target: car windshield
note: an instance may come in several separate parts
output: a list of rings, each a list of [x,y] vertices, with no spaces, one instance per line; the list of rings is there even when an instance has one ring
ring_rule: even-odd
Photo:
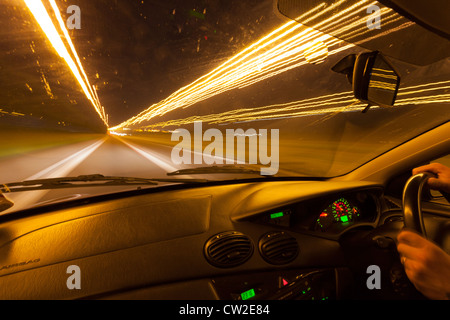
[[[415,57],[423,56],[423,64],[413,64],[399,56],[388,58],[402,78],[394,107],[373,106],[365,112],[367,105],[354,98],[351,85],[344,75],[331,71],[332,67],[345,56],[368,50],[287,19],[278,12],[273,0],[74,0],[2,0],[0,4],[0,82],[0,184],[28,180],[98,174],[109,176],[164,178],[204,178],[209,180],[275,176],[327,178],[346,174],[391,149],[447,121],[450,114],[450,61],[448,57],[430,60],[429,52],[448,45],[448,40],[424,31],[421,36],[416,36],[414,23],[393,24],[392,12],[380,11],[379,20],[367,21],[367,28],[378,28],[373,23],[379,22],[382,32],[377,41],[379,51],[405,44],[405,34],[413,41],[402,52],[414,51]],[[17,202],[32,205],[59,197],[63,200],[98,192],[93,189],[76,191],[59,190],[51,196],[41,193]],[[347,27],[352,18],[351,11],[334,20],[333,30]],[[227,165],[235,171],[210,170]],[[372,5],[373,1],[359,1],[364,8]],[[208,171],[181,171],[199,167]]]

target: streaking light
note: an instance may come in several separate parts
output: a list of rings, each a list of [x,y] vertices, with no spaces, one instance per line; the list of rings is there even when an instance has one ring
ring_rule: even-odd
[[[341,40],[314,30],[319,28],[329,30],[333,29],[333,34],[360,34],[361,23],[365,26],[366,21],[361,19],[360,13],[364,6],[377,3],[373,1],[363,0],[349,7],[339,11],[331,17],[320,21],[310,29],[294,21],[289,22],[263,37],[215,69],[188,85],[175,92],[167,98],[150,106],[139,114],[109,130],[115,131],[128,127],[144,127],[143,122],[165,114],[180,108],[187,108],[195,104],[227,91],[246,87],[279,74],[306,64],[310,61],[317,63],[326,57],[353,47],[353,44],[343,45]],[[333,5],[323,9],[323,4],[302,15],[301,19],[306,19],[312,21],[319,19],[326,13],[332,12],[339,6],[346,3],[342,0]],[[388,25],[396,21],[392,16],[393,11],[386,7],[381,13],[385,29],[389,30]],[[323,46],[315,47],[315,45],[323,42]],[[311,58],[305,58],[309,53]]]
[[[176,119],[145,126],[146,131],[153,130],[170,126],[181,126],[191,124],[197,121],[212,124],[218,124],[278,119],[327,114],[331,114],[342,112],[360,111],[367,106],[354,98],[353,93],[349,91],[296,101],[281,104],[277,104],[261,107],[237,109],[217,114],[211,114],[203,116],[194,116],[182,119]],[[414,105],[419,105],[435,103],[450,103],[450,94],[446,92],[450,91],[450,81],[437,82],[407,87],[400,90],[398,96],[395,106]],[[379,107],[373,106],[374,109]]]
[[[314,64],[318,64],[324,62],[328,55],[328,50],[326,46],[323,42],[317,41],[316,42],[312,42],[304,51],[304,55],[305,59],[308,63]]]
[[[104,109],[101,105],[96,94],[94,93],[93,88],[90,84],[84,71],[74,47],[71,41],[68,33],[63,22],[58,8],[54,0],[49,0],[54,11],[65,39],[68,42],[72,52],[75,57],[78,64],[76,64],[66,47],[58,32],[56,27],[41,0],[23,0],[56,51],[65,61],[80,85],[84,93],[104,123],[108,125]]]

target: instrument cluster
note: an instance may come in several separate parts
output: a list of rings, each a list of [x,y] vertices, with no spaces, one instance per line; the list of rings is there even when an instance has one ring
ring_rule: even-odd
[[[259,217],[258,221],[268,224],[301,232],[301,231],[317,233],[325,235],[338,235],[352,227],[360,225],[370,225],[375,223],[379,215],[380,209],[380,197],[379,192],[375,191],[360,191],[352,193],[339,194],[302,201],[298,203],[264,213]]]

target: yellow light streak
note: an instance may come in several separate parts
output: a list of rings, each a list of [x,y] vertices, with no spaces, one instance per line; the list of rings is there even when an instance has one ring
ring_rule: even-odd
[[[95,110],[106,125],[108,125],[107,122],[103,107],[100,104],[97,97],[92,94],[92,87],[89,83],[75,50],[61,17],[56,3],[52,0],[49,1],[59,22],[60,29],[63,31],[64,36],[76,58],[78,66],[74,61],[71,56],[59,34],[55,25],[41,0],[23,0],[52,45],[61,58],[63,58],[81,87],[84,93],[93,106]],[[85,78],[81,75],[82,72]]]
[[[56,0],[49,0],[49,1],[54,12],[60,27],[68,43],[71,50],[72,54],[75,58],[78,66],[84,78],[84,81],[90,93],[90,96],[95,99],[95,106],[99,113],[102,119],[106,119],[106,115],[104,109],[101,104],[98,97],[97,93],[94,87],[89,84],[88,78],[83,68],[80,60],[74,45],[71,39],[62,17],[59,9],[55,1]]]
[[[394,75],[390,75],[377,73],[373,73],[370,75],[374,76],[381,77],[383,78],[397,80],[398,78],[398,77]]]
[[[4,114],[14,116],[24,116],[26,115],[21,113],[15,112],[8,112],[1,109],[0,110],[0,114]]]
[[[184,125],[188,125],[198,121],[211,124],[219,124],[279,119],[328,114],[334,114],[342,112],[351,112],[360,111],[368,105],[359,101],[354,98],[352,91],[348,91],[285,103],[276,104],[260,107],[237,109],[221,113],[201,116],[194,116],[182,119],[171,120],[157,123],[143,127],[147,131],[173,126],[179,127]],[[450,81],[442,81],[440,82],[430,83],[406,87],[400,90],[395,106],[416,105],[420,105],[436,103],[450,103],[450,94],[446,92],[450,89]],[[436,94],[437,89],[444,93]],[[403,97],[420,94],[421,96]],[[372,106],[373,110],[380,107]]]
[[[49,84],[43,72],[41,72],[41,81],[43,82],[44,86],[44,88],[47,94],[50,98],[51,99],[55,99],[55,98],[52,92]]]
[[[392,26],[391,25],[398,21],[402,21],[404,18],[400,16],[396,13],[390,9],[384,8],[381,11],[380,19],[382,19],[384,26],[390,25],[388,29],[382,33],[377,33],[375,36],[362,38],[363,35],[372,34],[373,30],[368,29],[365,25],[365,18],[362,18],[348,25],[347,27],[348,33],[341,33],[340,36],[344,38],[348,41],[356,41],[352,39],[359,38],[359,39],[363,38],[362,42],[366,42],[370,39],[376,38],[388,33],[396,32],[398,29]]]
[[[180,108],[188,108],[195,104],[227,91],[234,89],[243,88],[308,63],[305,59],[304,52],[316,42],[323,42],[327,49],[338,46],[334,49],[328,50],[328,56],[332,55],[352,47],[352,44],[342,46],[342,41],[313,29],[319,29],[333,32],[333,34],[354,37],[362,35],[367,32],[366,21],[366,15],[362,18],[360,13],[366,6],[378,3],[374,1],[362,0],[346,8],[335,10],[347,2],[345,0],[341,0],[324,9],[324,2],[302,15],[299,20],[307,19],[305,23],[321,19],[317,24],[309,28],[295,22],[290,21],[271,32],[240,52],[218,67],[190,84],[181,88],[165,99],[152,105],[137,115],[110,129],[112,131],[127,127],[143,126],[142,123]],[[398,16],[390,8],[382,8],[381,15],[385,28],[399,20]],[[312,55],[325,56],[325,49],[318,50]],[[338,11],[327,18],[323,18],[328,12]],[[404,24],[387,33],[409,26]],[[365,32],[360,26],[365,26]]]
[[[306,45],[312,40],[316,39],[326,41],[332,37],[320,34],[319,32],[303,27],[303,31],[290,37],[268,49],[268,43],[273,43],[273,39],[280,38],[279,31],[283,31],[282,35],[284,36],[300,28],[302,26],[295,25],[285,32],[286,25],[271,34],[275,36],[270,40],[250,51],[246,50],[242,53],[234,57],[229,61],[192,84],[179,90],[166,99],[152,106],[140,114],[133,118],[112,129],[138,123],[166,113],[180,107],[186,108],[198,102],[223,92],[236,88],[241,88],[277,74],[281,71],[285,72],[290,63],[298,63],[298,61],[303,60],[303,51]]]
[[[30,92],[33,92],[33,90],[28,83],[25,83],[25,84],[27,88]]]
[[[311,18],[304,21],[304,24],[307,24],[315,19],[322,19],[321,21],[312,27],[315,29],[321,29],[328,33],[333,32],[333,34],[338,34],[348,29],[348,25],[349,21],[353,16],[358,14],[358,10],[362,7],[366,5],[376,4],[376,1],[369,4],[367,0],[363,0],[358,2],[353,5],[333,14],[327,19],[323,19],[322,18],[327,13],[330,11],[333,11],[341,5],[346,3],[346,0],[342,0],[335,3],[329,7],[325,10],[323,10]],[[333,31],[337,29],[339,31]]]
[[[192,84],[182,88],[164,100],[152,106],[138,115],[118,126],[121,127],[131,124],[138,123],[173,110],[180,107],[187,107],[212,96],[232,89],[245,86],[246,81],[250,81],[254,78],[269,73],[274,73],[278,67],[277,62],[284,59],[290,54],[301,55],[302,48],[294,47],[293,44],[300,37],[305,37],[306,31],[289,38],[291,46],[287,45],[285,38],[294,31],[302,27],[294,22],[289,22],[261,39],[206,75],[193,82]],[[282,45],[279,44],[269,49],[268,48],[278,40],[284,40]],[[270,64],[271,68],[266,67]]]
[[[445,85],[445,84],[449,84],[450,86],[450,80],[446,80],[448,81],[443,81],[431,83],[427,83],[413,86],[406,87],[409,91],[403,91],[406,89],[400,89],[399,93],[398,94],[399,96],[404,95],[414,94],[421,93],[428,91],[445,90],[449,90],[450,88],[450,87]],[[428,88],[426,88],[431,86],[435,86],[434,87]],[[426,89],[421,89],[421,88],[425,88]],[[412,90],[412,89],[416,89],[417,90]]]

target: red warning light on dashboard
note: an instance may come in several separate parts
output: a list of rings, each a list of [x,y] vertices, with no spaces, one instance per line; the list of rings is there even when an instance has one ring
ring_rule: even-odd
[[[284,278],[280,276],[278,279],[278,287],[281,288],[289,284],[289,281]]]

